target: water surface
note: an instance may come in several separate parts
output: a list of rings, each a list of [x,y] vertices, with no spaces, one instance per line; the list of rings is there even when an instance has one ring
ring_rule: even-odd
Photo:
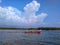
[[[46,31],[48,30],[42,30],[40,34],[25,34],[24,32],[29,30],[0,30],[0,45],[60,45],[60,31],[58,30],[52,30]]]

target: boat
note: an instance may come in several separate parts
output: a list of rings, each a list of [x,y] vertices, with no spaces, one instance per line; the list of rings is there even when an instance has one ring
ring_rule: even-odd
[[[40,34],[41,32],[41,30],[37,30],[35,31],[31,31],[23,32],[26,34]]]

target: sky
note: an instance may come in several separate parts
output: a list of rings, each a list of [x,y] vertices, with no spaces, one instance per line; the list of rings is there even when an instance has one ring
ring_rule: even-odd
[[[23,27],[21,28],[30,27],[60,27],[60,0],[0,0],[0,27],[15,27],[20,28]]]

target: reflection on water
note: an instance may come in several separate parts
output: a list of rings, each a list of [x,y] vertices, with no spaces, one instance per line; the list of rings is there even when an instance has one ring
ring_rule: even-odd
[[[24,32],[28,30],[0,30],[0,45],[60,45],[60,31],[56,30],[52,30],[46,31],[47,30],[42,30],[40,34],[25,34]]]

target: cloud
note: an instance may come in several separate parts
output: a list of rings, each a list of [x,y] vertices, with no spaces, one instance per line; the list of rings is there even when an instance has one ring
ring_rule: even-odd
[[[47,14],[45,13],[43,13],[36,15],[36,13],[39,9],[40,8],[40,4],[36,1],[35,0],[29,3],[23,8],[24,10],[24,12],[21,11],[16,8],[15,8],[11,6],[5,7],[1,7],[0,5],[0,25],[5,25],[10,26],[13,27],[11,26],[20,27],[35,27],[37,24],[37,26],[43,23],[45,18],[46,18]]]

